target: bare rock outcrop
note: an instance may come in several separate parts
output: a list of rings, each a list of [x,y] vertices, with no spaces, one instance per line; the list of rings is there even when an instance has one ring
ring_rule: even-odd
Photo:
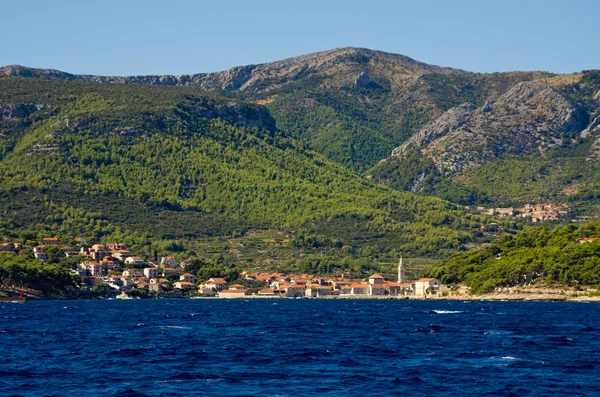
[[[361,72],[356,78],[354,83],[356,88],[362,88],[368,86],[371,81],[369,74],[365,72]]]
[[[540,81],[518,83],[495,101],[489,101],[479,109],[471,104],[464,104],[449,110],[440,117],[426,126],[410,139],[392,152],[392,156],[403,156],[408,147],[414,147],[433,160],[437,167],[448,176],[472,166],[480,165],[505,154],[544,153],[550,148],[563,145],[570,133],[584,129],[586,122],[585,113],[573,105],[554,88]]]
[[[35,112],[44,109],[48,107],[42,104],[22,103],[20,104],[0,104],[0,120],[5,119],[17,119],[26,117]]]

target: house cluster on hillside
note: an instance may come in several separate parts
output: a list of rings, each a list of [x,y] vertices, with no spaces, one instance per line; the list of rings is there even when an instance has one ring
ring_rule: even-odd
[[[162,257],[160,263],[157,264],[129,253],[126,246],[122,244],[110,244],[106,245],[96,244],[91,247],[86,255],[94,259],[81,262],[78,266],[76,272],[85,284],[91,287],[99,283],[103,283],[116,290],[125,291],[135,288],[158,292],[173,289],[183,291],[196,290],[196,276],[185,271],[185,262],[178,264],[173,256]],[[175,276],[176,281],[170,282],[166,277]]]
[[[401,257],[398,267],[398,280],[393,282],[376,273],[365,279],[359,280],[342,277],[325,277],[308,274],[264,273],[242,273],[242,284],[230,284],[223,278],[214,277],[204,281],[197,280],[195,275],[184,271],[190,260],[179,263],[171,256],[162,257],[159,263],[154,263],[139,256],[133,255],[125,244],[118,243],[85,245],[85,239],[77,239],[79,247],[61,243],[57,238],[43,238],[43,244],[32,248],[36,259],[47,261],[47,256],[43,249],[49,246],[60,247],[66,257],[77,256],[85,258],[71,271],[81,278],[84,288],[91,288],[100,283],[118,291],[125,291],[139,289],[156,292],[169,291],[178,291],[187,295],[214,296],[225,298],[245,297],[254,294],[260,297],[279,297],[302,298],[358,296],[397,296],[424,295],[439,291],[442,286],[439,280],[431,278],[424,278],[408,283],[405,278],[406,269]],[[16,248],[14,244],[7,243],[0,245],[0,250]]]
[[[567,216],[569,212],[569,208],[565,205],[558,206],[551,204],[526,204],[519,208],[510,207],[502,208],[487,208],[480,206],[476,208],[476,211],[483,214],[504,218],[528,218],[535,223],[547,221],[556,221]]]

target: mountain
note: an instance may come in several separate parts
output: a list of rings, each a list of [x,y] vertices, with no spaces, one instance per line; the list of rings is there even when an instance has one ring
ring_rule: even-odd
[[[377,165],[371,172],[372,176],[403,190],[431,192],[444,185],[453,184],[456,191],[472,189],[481,193],[467,198],[486,198],[496,202],[510,203],[532,201],[579,201],[597,190],[600,175],[596,153],[600,136],[600,71],[585,71],[578,74],[557,76],[518,83],[497,99],[490,99],[480,106],[468,102],[450,109],[424,127],[392,152],[391,157]]]
[[[496,99],[517,83],[550,76],[548,73],[524,72],[481,74],[425,64],[404,56],[366,49],[346,47],[263,64],[234,67],[222,72],[176,76],[149,76],[113,77],[70,74],[54,70],[11,66],[0,68],[0,75],[60,79],[66,78],[91,82],[183,86],[196,88],[265,105],[281,129],[323,155],[357,171],[366,171],[388,156],[393,149],[409,138],[421,128],[451,108],[469,101],[481,107],[486,101]]]
[[[136,84],[108,84],[65,79],[51,79],[5,76],[0,79],[0,236],[32,243],[44,237],[57,235],[62,241],[70,241],[80,235],[90,241],[122,241],[141,251],[193,255],[190,246],[200,247],[198,241],[214,244],[214,238],[222,236],[225,240],[259,230],[283,233],[282,246],[295,252],[289,260],[291,264],[314,252],[331,257],[332,266],[339,266],[343,257],[362,259],[356,266],[372,266],[378,257],[395,256],[401,251],[412,255],[443,256],[492,237],[481,232],[480,224],[491,220],[468,214],[461,208],[437,198],[416,196],[381,186],[310,149],[281,129],[266,107],[189,87],[151,86]],[[236,247],[227,244],[221,251],[230,254],[235,263],[249,265]]]

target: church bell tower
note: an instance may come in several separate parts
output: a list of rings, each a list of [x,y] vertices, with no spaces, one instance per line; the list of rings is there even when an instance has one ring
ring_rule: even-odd
[[[404,265],[402,256],[401,255],[398,266],[398,283],[405,283],[406,281],[405,273],[406,271],[405,265]]]

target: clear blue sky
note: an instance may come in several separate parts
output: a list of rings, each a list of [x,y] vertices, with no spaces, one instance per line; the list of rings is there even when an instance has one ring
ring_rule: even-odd
[[[542,70],[556,72],[574,72],[587,69],[600,69],[600,0],[507,0],[385,1],[381,0],[345,1],[310,0],[180,1],[129,0],[111,1],[76,0],[0,0],[0,65],[14,64],[58,69],[74,73],[110,75],[159,74],[187,74],[222,70],[233,66],[273,61],[312,52],[345,46],[363,47],[407,55],[423,62],[481,72],[520,70]]]

